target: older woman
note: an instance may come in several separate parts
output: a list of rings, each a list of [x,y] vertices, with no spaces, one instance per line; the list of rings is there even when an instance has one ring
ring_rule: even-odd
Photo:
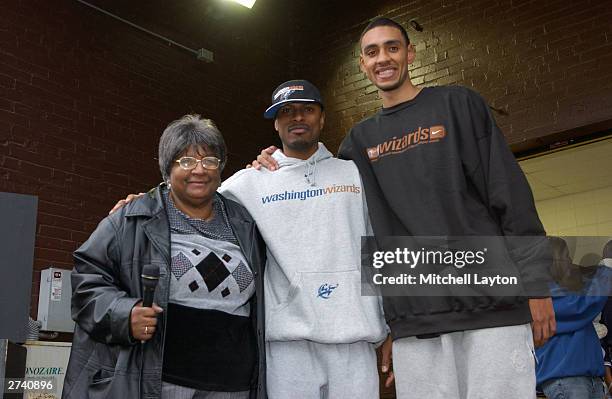
[[[77,325],[63,392],[63,398],[264,398],[265,368],[263,350],[263,301],[254,300],[261,294],[265,248],[256,226],[245,208],[216,193],[226,158],[226,147],[221,134],[212,122],[195,115],[188,115],[168,125],[159,142],[159,163],[164,183],[103,220],[87,241],[74,254],[72,314]],[[144,266],[159,268],[160,277],[153,307],[142,307],[143,292],[141,277]]]

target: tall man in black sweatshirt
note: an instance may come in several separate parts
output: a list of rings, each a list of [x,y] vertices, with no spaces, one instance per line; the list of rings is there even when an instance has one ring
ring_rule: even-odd
[[[355,125],[341,145],[338,157],[352,160],[357,164],[364,184],[372,226],[377,239],[390,236],[496,236],[509,238],[505,255],[520,278],[519,289],[524,296],[499,298],[389,296],[384,297],[385,316],[392,332],[397,398],[460,399],[493,398],[515,399],[535,398],[535,378],[533,345],[542,345],[555,331],[554,310],[546,289],[547,273],[545,232],[537,215],[529,187],[484,101],[477,93],[462,87],[417,88],[410,82],[408,67],[415,59],[415,52],[403,27],[391,19],[379,18],[368,24],[360,39],[360,68],[379,90],[383,105],[381,112]],[[264,151],[258,159],[265,166],[276,167]],[[384,345],[383,372],[390,354],[390,345]],[[528,241],[510,238],[532,236]]]
[[[485,102],[477,93],[462,87],[417,88],[410,82],[408,68],[415,58],[415,52],[403,27],[390,19],[380,18],[371,22],[363,32],[360,41],[360,68],[379,90],[383,105],[381,112],[355,125],[341,145],[339,157],[356,161],[364,183],[370,215],[375,236],[541,236],[528,242],[529,248],[507,248],[527,296],[500,307],[493,302],[461,301],[462,306],[440,306],[439,298],[401,296],[384,298],[385,314],[394,338],[393,349],[398,398],[535,398],[534,360],[531,352],[532,338],[536,345],[543,344],[555,331],[553,307],[544,287],[547,277],[545,232],[537,215],[529,186],[507,145]],[[518,240],[518,245],[524,245],[526,240]],[[440,378],[433,383],[431,375]]]

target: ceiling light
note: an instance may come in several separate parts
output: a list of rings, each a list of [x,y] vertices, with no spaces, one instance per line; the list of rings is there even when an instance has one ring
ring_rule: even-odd
[[[255,4],[256,0],[229,0],[251,9],[254,4]]]

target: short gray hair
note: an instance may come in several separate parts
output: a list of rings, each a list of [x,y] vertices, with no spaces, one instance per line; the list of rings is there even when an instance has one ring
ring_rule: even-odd
[[[176,159],[183,153],[192,146],[201,147],[205,147],[214,153],[221,161],[219,170],[223,170],[226,162],[227,150],[225,142],[221,133],[212,120],[202,118],[196,114],[188,114],[170,123],[164,131],[160,139],[158,155],[160,171],[165,182],[169,180],[170,173]]]

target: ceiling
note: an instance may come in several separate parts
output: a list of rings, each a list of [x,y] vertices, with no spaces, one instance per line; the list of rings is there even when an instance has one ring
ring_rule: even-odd
[[[524,172],[531,187],[536,201],[545,200],[563,196],[612,186],[612,138],[585,145],[521,161],[520,165]]]

